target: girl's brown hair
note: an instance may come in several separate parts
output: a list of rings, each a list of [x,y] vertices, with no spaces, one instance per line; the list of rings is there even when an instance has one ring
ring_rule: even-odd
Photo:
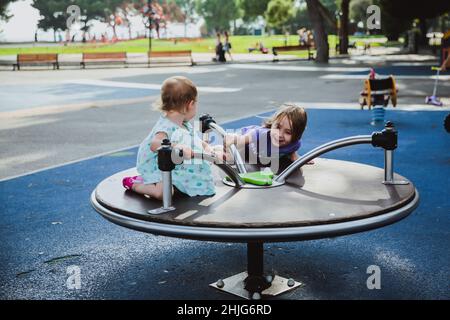
[[[271,118],[264,122],[263,126],[266,128],[272,128],[273,123],[281,121],[284,117],[287,117],[291,125],[292,131],[292,141],[296,141],[301,139],[303,133],[306,127],[307,123],[307,115],[305,109],[297,105],[289,103],[282,104],[277,111]]]
[[[198,95],[196,86],[191,80],[185,77],[181,76],[176,76],[166,79],[163,83],[161,89],[161,97],[154,104],[155,109],[166,112],[173,110],[177,111],[182,112],[187,105],[192,101],[196,100]]]

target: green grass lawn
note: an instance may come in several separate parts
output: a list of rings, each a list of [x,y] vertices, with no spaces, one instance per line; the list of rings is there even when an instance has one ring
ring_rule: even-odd
[[[144,53],[148,51],[149,42],[148,39],[140,39],[136,40],[122,41],[114,44],[90,43],[82,44],[76,43],[65,46],[61,45],[38,46],[24,47],[0,47],[0,55],[14,55],[20,53],[51,53],[70,54],[86,52],[120,52],[124,51],[130,53]],[[298,45],[298,35],[290,35],[287,40],[284,35],[273,35],[271,36],[232,36],[230,40],[232,44],[232,53],[248,53],[248,47],[254,47],[258,42],[262,42],[264,46],[270,49],[274,46],[293,45]],[[202,39],[180,40],[176,41],[170,40],[153,39],[152,44],[152,50],[157,51],[162,51],[191,50],[195,53],[210,53],[214,52],[215,42],[215,38],[203,38]],[[337,42],[337,36],[330,34],[329,39],[330,49],[334,48]],[[291,52],[287,54],[295,54],[306,57],[307,52]],[[358,37],[357,42],[365,40]]]

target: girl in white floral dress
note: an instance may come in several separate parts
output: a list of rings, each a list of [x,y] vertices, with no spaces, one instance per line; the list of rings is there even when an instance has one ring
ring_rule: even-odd
[[[194,118],[197,112],[197,90],[192,81],[184,77],[176,76],[165,80],[161,89],[161,98],[157,107],[163,113],[150,133],[140,145],[137,158],[137,170],[140,176],[123,178],[123,186],[128,189],[141,194],[145,194],[158,200],[162,200],[162,179],[160,170],[158,169],[157,150],[161,145],[162,139],[169,139],[174,147],[183,150],[184,162],[176,166],[172,173],[173,185],[180,191],[190,196],[205,195],[215,195],[214,181],[209,162],[192,158],[194,152],[201,153],[205,151],[214,154],[223,159],[225,155],[223,151],[215,150],[200,139],[199,134],[195,131],[189,121]]]

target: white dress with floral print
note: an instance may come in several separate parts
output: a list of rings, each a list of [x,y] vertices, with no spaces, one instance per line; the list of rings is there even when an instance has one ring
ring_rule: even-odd
[[[189,122],[184,122],[182,127],[179,126],[163,115],[162,115],[150,133],[140,145],[137,158],[137,170],[144,180],[144,184],[153,184],[161,181],[162,179],[160,170],[158,169],[157,152],[153,152],[150,148],[152,140],[157,133],[164,132],[168,137],[172,144],[182,144],[188,146],[195,152],[202,152],[203,149],[201,140]],[[191,160],[184,160],[183,164],[177,165],[172,172],[172,180],[175,187],[182,192],[190,196],[205,195],[211,195],[215,194],[215,190],[212,172],[210,163],[202,160],[195,159]]]

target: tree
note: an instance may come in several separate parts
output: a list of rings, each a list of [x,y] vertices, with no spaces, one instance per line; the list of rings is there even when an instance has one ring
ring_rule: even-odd
[[[308,14],[308,10],[307,10],[306,6],[298,8],[297,9],[294,16],[290,18],[290,19],[287,23],[290,29],[289,31],[292,33],[296,33],[300,28],[312,29]]]
[[[58,0],[49,1],[45,0],[35,0],[32,5],[32,6],[38,10],[40,14],[40,18],[38,22],[38,28],[45,30],[53,30],[54,36],[54,41],[57,42],[56,35],[57,30],[62,30],[66,29],[66,22],[68,17],[66,13],[67,8],[70,4],[70,1]]]
[[[267,9],[265,15],[266,20],[270,26],[279,28],[283,27],[290,18],[294,16],[295,12],[293,9],[293,0],[270,0],[267,6]]]
[[[190,23],[195,23],[197,20],[195,16],[195,12],[196,2],[195,0],[170,0],[172,1],[177,5],[179,9],[181,9],[182,14],[182,18],[181,20],[184,24],[184,37],[187,37],[187,25]]]
[[[412,26],[410,25],[414,19],[419,19],[419,25],[421,32],[422,43],[426,40],[427,24],[427,19],[435,18],[450,11],[450,1],[434,0],[421,1],[418,5],[412,5],[410,1],[404,0],[388,1],[390,0],[378,0],[373,2],[380,6],[382,15],[381,19],[382,23],[381,24],[383,31],[388,37],[390,39],[397,39],[401,32],[405,31]]]
[[[313,27],[314,35],[314,39],[317,51],[316,62],[323,63],[328,63],[329,55],[328,36],[325,29],[324,18],[322,14],[321,4],[320,4],[319,0],[306,0],[308,11],[309,16],[311,23]]]
[[[342,54],[347,54],[348,52],[348,42],[349,44],[348,37],[349,9],[350,0],[341,0],[340,26],[339,31],[339,53]]]
[[[224,30],[228,30],[230,26],[230,22],[238,18],[239,18],[239,9],[236,0],[196,0],[196,11],[205,19],[206,25],[208,32],[219,31]]]
[[[166,21],[169,22],[184,22],[186,17],[183,11],[179,5],[178,4],[176,0],[166,0],[162,2],[162,7]],[[184,2],[183,0],[180,1]]]
[[[326,24],[324,25],[325,29],[326,32],[328,26],[329,32],[331,32],[336,33],[337,29],[337,22],[335,14],[337,11],[336,1],[334,0],[318,0],[317,3],[319,12],[322,18]]]
[[[268,7],[270,0],[241,0],[239,4],[239,6],[243,11],[243,20],[249,22],[247,21],[252,21],[258,17],[259,16],[264,16]]]
[[[7,6],[12,2],[15,2],[15,0],[0,0],[0,19],[6,21],[8,21],[12,16],[8,14],[7,10]]]
[[[83,31],[83,35],[90,29],[92,21],[95,20],[105,21],[105,2],[100,0],[49,0],[34,0],[32,6],[39,10],[41,18],[38,23],[38,27],[44,30],[48,30],[53,29],[55,41],[56,41],[56,30],[65,30],[67,27],[67,22],[69,15],[67,12],[67,8],[71,5],[76,5],[80,7],[81,13],[80,19],[81,29]]]
[[[124,0],[104,0],[103,3],[104,8],[102,16],[99,11],[97,12],[99,16],[99,20],[106,22],[112,28],[113,32],[114,38],[117,38],[117,34],[116,30],[117,26],[122,24],[125,18],[125,11],[121,7],[123,4]]]
[[[140,11],[136,9],[134,4],[133,1],[127,1],[122,4],[121,9],[122,17],[124,26],[128,27],[129,39],[132,39],[131,26],[131,20],[132,18],[140,15]]]
[[[349,14],[350,19],[351,19],[357,22],[363,22],[365,25],[365,22],[367,18],[367,13],[366,11],[369,6],[373,4],[373,0],[352,0],[350,5]]]

